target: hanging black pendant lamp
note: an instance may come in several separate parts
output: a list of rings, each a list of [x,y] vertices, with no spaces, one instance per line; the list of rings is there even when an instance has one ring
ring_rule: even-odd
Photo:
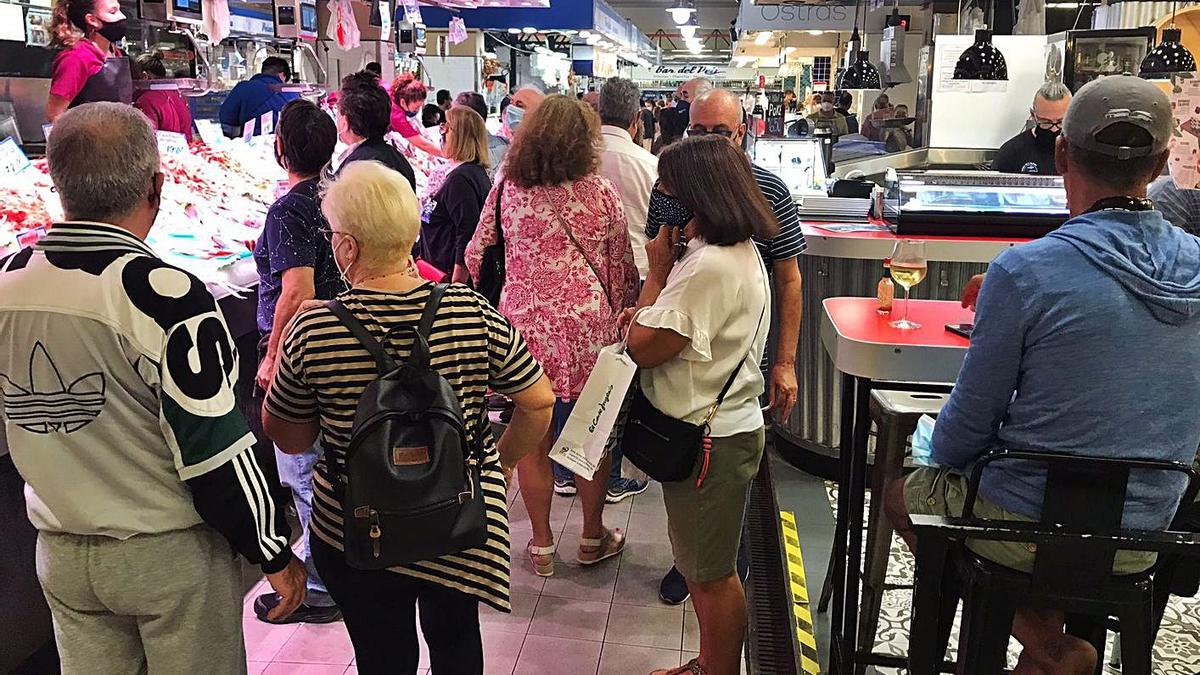
[[[840,90],[862,89],[869,90],[875,90],[882,89],[882,79],[876,66],[870,63],[868,59],[868,51],[860,49],[862,43],[857,24],[858,12],[858,5],[856,5],[856,23],[850,41],[850,49],[854,59],[852,63],[840,72],[836,81],[836,88]],[[864,33],[865,31],[865,15],[864,17]]]
[[[1003,81],[1008,80],[1007,65],[1003,54],[991,43],[992,34],[990,30],[978,29],[975,33],[975,42],[959,56],[954,70],[953,79],[958,80],[980,80]]]
[[[868,52],[860,50],[856,54],[856,61],[841,72],[838,78],[836,85],[839,90],[864,89],[877,90],[882,88],[881,77],[878,69],[868,61]]]
[[[1139,76],[1149,80],[1168,80],[1173,73],[1192,72],[1196,70],[1196,62],[1190,51],[1180,43],[1181,31],[1176,28],[1167,28],[1162,31],[1162,42],[1146,55],[1140,65]]]
[[[1181,44],[1181,31],[1175,26],[1176,3],[1172,1],[1172,17],[1169,26],[1163,30],[1161,43],[1148,53],[1140,64],[1139,77],[1150,80],[1169,80],[1172,74],[1183,72],[1192,72],[1196,70],[1196,63],[1192,54]]]

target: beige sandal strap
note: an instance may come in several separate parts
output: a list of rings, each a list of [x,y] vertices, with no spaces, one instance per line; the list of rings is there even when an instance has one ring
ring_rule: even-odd
[[[557,548],[557,542],[549,546],[536,546],[530,541],[527,546],[528,552],[533,555],[547,556],[556,554]]]

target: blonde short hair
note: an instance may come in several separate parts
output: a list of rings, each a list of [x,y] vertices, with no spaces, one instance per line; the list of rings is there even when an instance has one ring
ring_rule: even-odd
[[[483,118],[474,110],[464,105],[456,105],[447,112],[447,128],[453,131],[444,147],[446,157],[457,162],[468,163],[477,162],[484,168],[490,167],[487,130]]]
[[[363,264],[369,267],[376,267],[408,259],[420,229],[420,209],[416,195],[405,177],[380,163],[373,161],[355,161],[343,167],[335,179],[325,186],[321,208],[332,229],[354,237],[359,245]]]

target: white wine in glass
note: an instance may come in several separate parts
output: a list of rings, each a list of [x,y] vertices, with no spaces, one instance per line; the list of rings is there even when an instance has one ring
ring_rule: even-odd
[[[908,320],[911,288],[922,282],[927,274],[927,262],[925,256],[925,241],[900,240],[896,244],[892,255],[890,268],[892,279],[905,290],[905,303],[903,319],[890,322],[891,326],[901,329],[912,329],[921,328],[920,324]]]

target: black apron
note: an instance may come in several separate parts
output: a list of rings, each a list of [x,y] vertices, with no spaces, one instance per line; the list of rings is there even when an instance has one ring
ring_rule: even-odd
[[[131,104],[133,91],[129,60],[124,56],[113,56],[107,58],[102,69],[88,79],[79,93],[70,103],[69,108],[73,108],[86,103],[99,102],[115,102]]]

